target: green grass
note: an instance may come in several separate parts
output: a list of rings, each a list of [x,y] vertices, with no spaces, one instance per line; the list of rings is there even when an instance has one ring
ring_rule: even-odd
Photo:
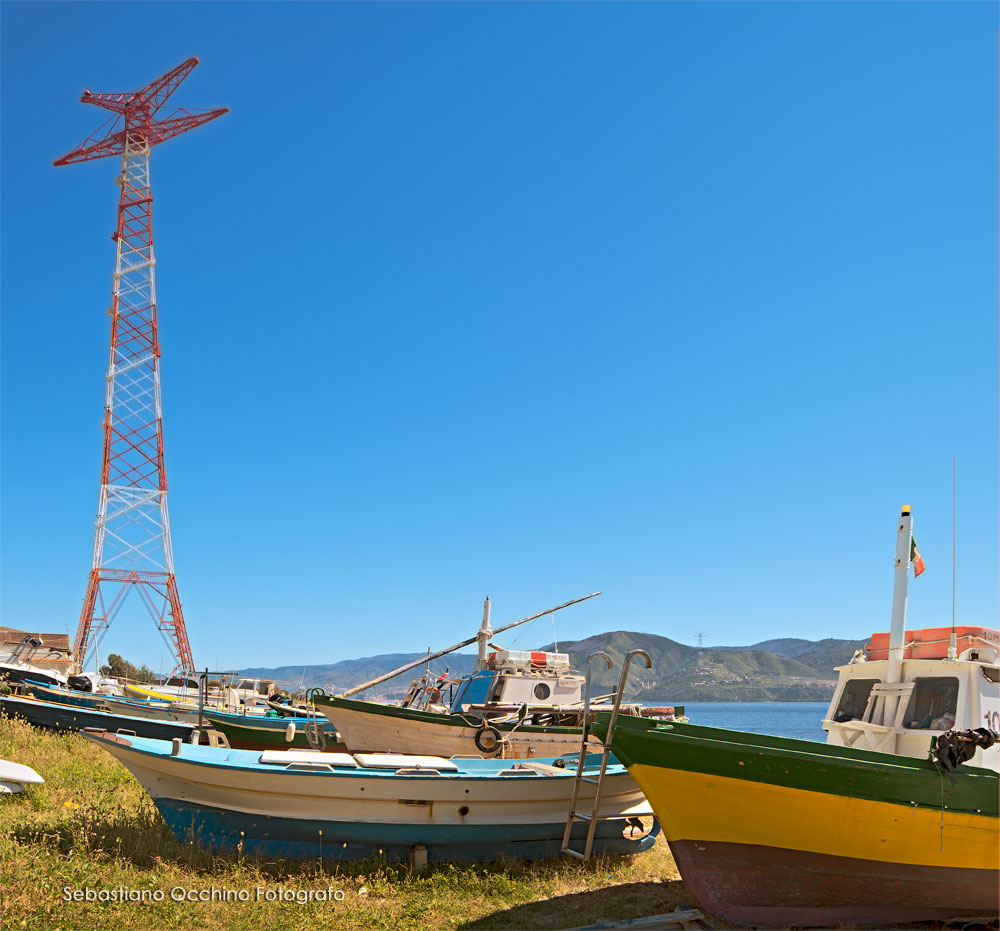
[[[214,857],[203,849],[174,839],[145,792],[125,768],[98,747],[80,736],[36,729],[23,722],[0,717],[0,758],[30,765],[47,783],[0,800],[0,871],[3,875],[0,928],[34,931],[156,929],[346,929],[464,929],[563,928],[666,912],[690,902],[665,843],[660,840],[652,851],[632,857],[607,858],[584,864],[568,860],[529,864],[518,861],[485,865],[439,865],[416,875],[401,865],[370,861],[348,864],[270,859]],[[163,902],[65,902],[63,888],[102,890],[163,890]],[[343,901],[305,903],[256,901],[256,889],[342,890]],[[183,890],[249,890],[251,901],[172,902],[169,891],[177,886]]]

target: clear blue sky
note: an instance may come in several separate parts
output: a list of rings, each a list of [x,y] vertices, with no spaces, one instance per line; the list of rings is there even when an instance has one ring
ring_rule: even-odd
[[[174,98],[179,106],[232,108],[230,115],[154,150],[153,173],[167,465],[177,575],[197,664],[228,667],[306,663],[445,645],[474,632],[487,593],[498,624],[600,588],[604,596],[557,616],[559,640],[616,628],[649,631],[690,643],[745,644],[772,637],[861,637],[888,626],[897,509],[910,502],[928,571],[911,586],[911,626],[951,622],[951,457],[959,469],[958,621],[994,625],[997,614],[997,6],[985,3],[519,4],[3,3],[2,14],[2,624],[74,633],[89,568],[98,491],[118,161],[109,159],[57,169],[50,163],[98,128],[102,112],[78,103],[80,92],[138,88],[192,54],[202,61]],[[145,615],[121,616],[103,645],[160,669],[167,652]],[[553,638],[546,620],[519,639],[526,648]]]

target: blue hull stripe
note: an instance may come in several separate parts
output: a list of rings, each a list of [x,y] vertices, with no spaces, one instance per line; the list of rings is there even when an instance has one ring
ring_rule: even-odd
[[[510,857],[529,859],[559,858],[564,823],[475,825],[394,824],[309,820],[248,814],[159,797],[154,802],[176,838],[183,843],[193,841],[220,853],[273,857],[354,860],[381,856],[388,860],[406,860],[413,845],[426,845],[429,861],[487,861]],[[634,854],[651,848],[660,829],[657,821],[652,832],[643,838],[622,836],[630,830],[623,818],[598,822],[593,850],[595,854]],[[587,827],[583,821],[574,827],[573,838],[577,847],[582,849]]]

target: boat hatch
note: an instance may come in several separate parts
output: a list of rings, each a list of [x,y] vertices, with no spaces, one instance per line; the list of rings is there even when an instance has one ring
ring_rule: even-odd
[[[377,753],[359,753],[353,755],[357,763],[366,768],[407,769],[437,770],[441,772],[457,772],[459,768],[456,764],[442,757],[401,754]]]
[[[286,750],[284,751],[265,751],[260,754],[259,762],[263,764],[304,764],[321,763],[339,767],[357,768],[357,764],[350,754],[342,753],[324,753],[320,751],[308,750]]]
[[[476,673],[469,677],[461,686],[452,704],[452,711],[458,710],[464,705],[482,704],[486,702],[489,691],[496,675],[493,671],[485,670]]]

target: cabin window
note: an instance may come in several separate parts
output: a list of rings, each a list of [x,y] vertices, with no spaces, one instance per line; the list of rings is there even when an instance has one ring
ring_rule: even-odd
[[[842,692],[833,720],[839,722],[844,722],[859,719],[863,716],[872,687],[881,680],[871,679],[852,678],[847,681]]]
[[[958,677],[917,677],[904,720],[904,727],[912,729],[946,730],[954,726],[955,722],[959,687]]]
[[[541,700],[545,700],[550,696],[551,692],[550,686],[546,683],[540,682],[535,685],[533,692],[536,699]]]

